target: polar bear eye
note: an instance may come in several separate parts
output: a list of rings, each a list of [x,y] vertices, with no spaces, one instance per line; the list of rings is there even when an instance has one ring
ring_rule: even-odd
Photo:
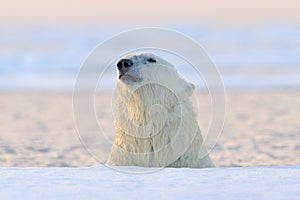
[[[156,63],[156,60],[152,58],[148,58],[147,61],[151,63]]]

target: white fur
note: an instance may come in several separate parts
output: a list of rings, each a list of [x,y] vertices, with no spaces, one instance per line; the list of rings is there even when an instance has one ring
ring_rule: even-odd
[[[169,167],[192,167],[196,168],[209,167],[214,167],[204,145],[201,134],[189,96],[193,93],[194,86],[181,78],[174,66],[162,59],[152,54],[140,54],[137,58],[150,57],[155,58],[157,62],[138,65],[133,67],[130,73],[141,81],[135,82],[125,78],[117,81],[118,97],[115,109],[115,119],[116,135],[107,164],[117,166]],[[131,55],[126,58],[131,58]]]

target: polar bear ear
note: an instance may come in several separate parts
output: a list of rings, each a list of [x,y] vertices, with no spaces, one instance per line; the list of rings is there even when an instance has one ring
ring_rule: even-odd
[[[187,94],[190,96],[192,95],[195,89],[195,85],[191,83],[188,83],[186,90]]]

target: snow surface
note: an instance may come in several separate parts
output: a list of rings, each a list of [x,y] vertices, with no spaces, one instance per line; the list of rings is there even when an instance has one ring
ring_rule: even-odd
[[[137,174],[123,173],[106,167],[101,165],[85,168],[0,168],[0,199],[300,199],[300,166],[280,167],[247,167],[225,168],[197,169],[190,169],[182,168],[178,169],[170,168],[159,170],[153,173],[141,174]],[[117,169],[124,170],[138,171],[142,168],[132,167],[121,167]]]

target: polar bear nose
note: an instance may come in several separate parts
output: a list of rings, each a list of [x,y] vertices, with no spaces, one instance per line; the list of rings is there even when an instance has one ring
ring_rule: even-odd
[[[133,65],[133,62],[129,59],[121,59],[117,64],[118,70],[122,71],[123,70],[124,70],[129,67]]]

